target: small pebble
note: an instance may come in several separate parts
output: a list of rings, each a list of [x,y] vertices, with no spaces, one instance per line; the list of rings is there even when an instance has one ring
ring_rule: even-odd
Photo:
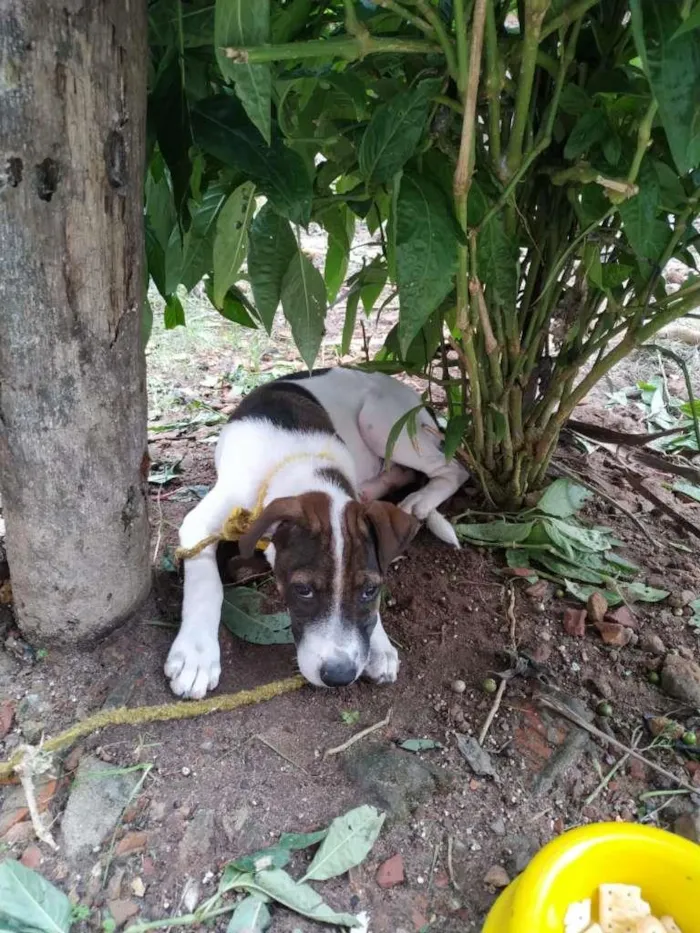
[[[183,766],[181,770],[182,775],[185,776],[190,776],[191,774],[191,770],[188,766]]]
[[[452,682],[451,686],[452,692],[459,694],[463,694],[466,690],[466,684],[462,679],[457,679]]]

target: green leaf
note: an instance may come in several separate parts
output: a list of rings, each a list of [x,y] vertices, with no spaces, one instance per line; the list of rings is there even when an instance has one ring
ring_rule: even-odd
[[[600,585],[605,583],[604,577],[599,573],[565,560],[560,560],[542,551],[532,552],[532,560],[541,565],[552,573],[562,578],[568,578],[591,584]]]
[[[639,193],[623,202],[619,208],[624,230],[631,247],[636,256],[654,261],[659,258],[667,243],[670,232],[666,224],[656,217],[659,205],[659,187],[656,175],[651,165],[645,160],[642,165],[638,179]]]
[[[506,233],[502,216],[496,214],[480,229],[477,239],[477,265],[482,283],[495,302],[510,310],[514,310],[516,301],[519,277],[517,243]]]
[[[603,590],[598,586],[594,586],[583,584],[578,584],[566,579],[564,583],[566,591],[585,604],[593,593],[602,593],[606,600],[609,606],[614,607],[619,605],[623,602],[622,598],[618,593],[607,590]]]
[[[405,750],[413,752],[417,752],[444,747],[441,743],[437,741],[429,739],[409,739],[400,743],[399,747]]]
[[[25,867],[19,862],[7,857],[0,865],[0,928],[18,933],[66,933],[70,930],[72,905],[67,896],[56,888],[39,874]]]
[[[569,160],[575,160],[585,153],[595,144],[602,141],[609,132],[608,122],[604,111],[600,109],[594,109],[583,113],[574,126],[568,138],[564,151],[565,158]]]
[[[632,0],[631,4],[633,33],[638,52],[655,98],[658,103],[659,113],[678,172],[683,175],[700,165],[700,101],[698,97],[698,77],[700,73],[700,43],[693,31],[681,32],[680,3],[659,3],[654,0]]]
[[[456,223],[440,189],[422,176],[406,174],[402,178],[396,209],[396,282],[399,288],[400,313],[399,318],[399,334],[401,350],[405,352],[431,314],[451,290],[457,263],[457,238],[455,230]]]
[[[674,483],[672,488],[674,492],[680,493],[700,503],[700,486],[684,480],[679,480]]]
[[[326,880],[342,874],[363,861],[372,848],[380,832],[385,819],[385,814],[370,806],[365,805],[350,811],[344,815],[333,820],[328,830],[328,834],[324,840],[302,880]]]
[[[291,858],[291,848],[278,845],[279,846],[270,847],[245,856],[240,857],[234,860],[229,864],[235,869],[242,872],[255,873],[273,868],[282,868],[288,864]]]
[[[563,518],[570,517],[579,511],[591,494],[587,489],[566,478],[559,478],[550,485],[537,503],[538,510],[552,516]]]
[[[258,329],[258,317],[255,309],[241,290],[236,286],[231,286],[224,297],[222,306],[216,310],[226,319],[241,326],[252,329]],[[205,288],[206,292],[213,306],[213,296],[211,283],[208,279]]]
[[[376,109],[364,133],[359,150],[359,160],[360,172],[368,182],[377,185],[389,182],[412,156],[424,132],[432,99],[439,91],[441,80],[429,79],[421,82],[414,88],[400,93]]]
[[[169,296],[166,302],[164,310],[164,325],[166,330],[173,329],[178,326],[185,326],[186,322],[184,309],[178,296],[173,294]]]
[[[559,518],[547,518],[541,523],[551,536],[552,529],[556,529],[562,535],[569,540],[577,547],[592,551],[604,551],[609,550],[611,546],[609,538],[599,530],[588,528],[584,528],[571,522],[566,522]]]
[[[326,290],[322,276],[303,252],[297,251],[296,255],[291,261],[282,281],[281,298],[284,314],[291,327],[293,338],[302,358],[309,369],[312,369],[323,337],[326,308]]]
[[[360,292],[359,285],[348,292],[346,303],[346,309],[341,341],[341,356],[349,355],[357,317],[357,313],[360,297]]]
[[[675,39],[689,32],[700,29],[700,5],[688,15],[688,16],[682,23],[673,35],[671,39]]]
[[[223,163],[244,173],[268,199],[277,212],[297,223],[306,224],[310,218],[313,190],[310,176],[302,157],[284,144],[283,140],[274,134],[269,147],[257,129],[246,119],[238,102],[232,96],[220,95],[199,102],[192,113],[192,125],[196,140],[203,149]]]
[[[465,415],[456,415],[448,422],[444,438],[443,452],[446,459],[451,460],[460,446],[463,437],[470,423],[470,419]]]
[[[217,221],[213,250],[213,303],[220,310],[229,287],[235,284],[240,269],[246,257],[248,240],[248,228],[255,210],[255,187],[252,182],[246,182],[233,191],[220,211]]]
[[[326,256],[324,272],[328,301],[333,302],[337,296],[339,290],[344,281],[347,270],[350,250],[355,230],[355,217],[346,205],[334,203],[328,206],[319,214],[318,219],[328,233],[328,246]]]
[[[345,913],[337,913],[325,903],[321,897],[310,885],[294,881],[285,871],[278,869],[259,872],[252,881],[247,881],[245,875],[238,886],[242,888],[264,894],[288,909],[316,921],[351,928],[359,925],[358,917]]]
[[[316,845],[320,842],[324,840],[328,832],[327,828],[316,832],[304,833],[283,833],[278,842],[279,846],[293,851],[305,849]]]
[[[232,915],[227,928],[227,933],[264,933],[268,930],[271,923],[271,915],[266,903],[259,897],[255,895],[249,895],[237,905]]]
[[[417,416],[424,407],[422,403],[402,415],[393,425],[388,435],[384,454],[385,468],[388,468],[393,456],[394,449],[399,438],[405,427],[409,439],[415,438],[417,431]]]
[[[261,614],[261,608],[264,598],[257,590],[245,587],[225,587],[221,621],[236,636],[246,641],[256,644],[293,644],[290,619],[288,613]]]
[[[228,190],[222,185],[215,183],[207,189],[200,204],[195,207],[190,227],[183,240],[183,254],[180,275],[180,282],[189,291],[200,282],[204,275],[211,272],[213,243],[218,215],[226,200]]]
[[[668,591],[648,586],[642,583],[634,582],[623,587],[623,592],[627,600],[631,602],[634,601],[649,602],[653,603],[662,601],[670,595]]]
[[[268,0],[216,0],[214,27],[214,42],[217,60],[222,74],[234,82],[236,93],[252,122],[258,129],[267,143],[271,142],[271,103],[272,81],[270,65],[265,63],[236,62],[226,56],[224,49],[228,47],[241,48],[265,45],[269,41],[270,21],[270,5]]]
[[[249,235],[248,270],[257,310],[268,333],[271,333],[274,317],[281,300],[283,279],[292,261],[298,252],[296,240],[288,220],[278,214],[269,204],[265,204],[255,217]]]
[[[487,523],[475,523],[471,524],[461,523],[455,525],[455,531],[459,537],[477,543],[506,546],[522,543],[526,541],[535,525],[534,521],[514,523],[501,520]]]
[[[569,83],[563,87],[560,97],[559,104],[559,109],[564,113],[574,116],[580,116],[588,111],[592,108],[592,101],[586,91],[577,84]]]

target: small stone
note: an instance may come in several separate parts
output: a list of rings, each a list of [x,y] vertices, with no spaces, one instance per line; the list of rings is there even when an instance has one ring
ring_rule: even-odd
[[[619,624],[602,621],[595,624],[596,629],[598,630],[604,643],[611,646],[620,647],[624,647],[632,641],[633,630]]]
[[[586,610],[582,609],[567,608],[564,613],[563,624],[566,633],[573,637],[583,638],[585,636]]]
[[[640,644],[641,650],[647,653],[657,656],[662,656],[666,651],[664,643],[658,635],[653,633],[646,633],[641,637]]]
[[[682,608],[688,606],[695,601],[695,592],[688,590],[683,590],[680,595],[681,604]]]
[[[32,842],[35,838],[35,833],[32,824],[28,819],[23,822],[19,822],[12,826],[2,837],[2,842],[7,845],[21,845]]]
[[[536,583],[526,588],[525,593],[529,598],[536,602],[541,602],[551,594],[551,586],[546,580],[541,580]]]
[[[136,831],[127,833],[117,844],[115,850],[115,856],[120,857],[145,851],[148,840],[148,836],[146,832]]]
[[[122,894],[122,886],[125,873],[125,869],[122,867],[116,867],[107,885],[106,894],[108,900],[117,900],[121,898]]]
[[[664,691],[670,696],[694,707],[700,707],[700,667],[693,662],[675,654],[668,654],[661,672],[661,684]]]
[[[14,706],[12,702],[8,700],[0,703],[0,740],[4,739],[11,729],[14,716]]]
[[[139,910],[138,904],[132,900],[126,899],[115,899],[107,902],[107,907],[118,928],[122,927],[131,918],[138,914]]]
[[[636,630],[639,626],[639,621],[627,606],[623,605],[613,611],[609,611],[605,616],[605,620],[614,624],[618,624],[630,629]]]
[[[191,769],[186,766],[182,766],[181,771],[182,775],[187,777],[191,775]]]
[[[143,898],[145,894],[146,889],[143,880],[139,877],[137,877],[132,880],[131,884],[131,888],[132,892],[135,896],[139,898]]]
[[[451,687],[452,691],[457,694],[461,694],[465,693],[466,689],[466,682],[460,679],[457,679],[452,682]]]
[[[40,849],[35,845],[30,845],[23,853],[20,859],[21,864],[25,867],[33,870],[37,870],[42,860],[42,854]]]
[[[484,878],[484,882],[487,884],[497,888],[506,888],[510,883],[510,877],[504,868],[499,865],[493,865],[488,871]]]
[[[158,801],[153,801],[150,806],[149,811],[149,819],[154,822],[159,822],[163,820],[165,816],[165,803]]]
[[[608,603],[602,593],[595,591],[589,597],[587,603],[587,614],[589,621],[597,625],[603,622],[605,615],[608,610]]]
[[[405,879],[404,864],[402,854],[396,854],[381,864],[378,869],[376,875],[377,884],[382,888],[387,889],[398,885],[404,883]]]
[[[490,828],[492,832],[496,835],[501,836],[505,835],[506,831],[505,823],[502,818],[498,818],[491,824]]]
[[[683,814],[674,821],[673,832],[695,843],[700,843],[700,810],[696,810],[691,813]]]
[[[215,814],[213,809],[199,808],[189,823],[179,846],[179,858],[182,866],[189,866],[197,859],[205,859],[212,848],[215,824]]]
[[[479,744],[476,738],[472,736],[466,736],[458,733],[456,736],[458,748],[461,754],[474,773],[478,776],[487,776],[497,779],[497,774],[495,770],[490,755]]]
[[[552,648],[549,644],[544,643],[540,643],[528,650],[528,654],[532,661],[538,664],[545,664],[551,656]]]
[[[680,618],[684,615],[683,608],[679,607],[677,607],[673,609],[673,615]]]

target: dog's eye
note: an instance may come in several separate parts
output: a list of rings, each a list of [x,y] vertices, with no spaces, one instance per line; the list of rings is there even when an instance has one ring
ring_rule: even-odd
[[[314,596],[314,591],[312,587],[308,584],[304,583],[296,583],[293,585],[293,589],[296,595],[303,599],[310,599]]]
[[[363,587],[361,594],[361,600],[367,602],[374,600],[377,596],[380,588],[378,584],[374,584],[368,583]]]

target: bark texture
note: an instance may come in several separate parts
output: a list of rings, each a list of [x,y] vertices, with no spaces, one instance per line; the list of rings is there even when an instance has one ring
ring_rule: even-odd
[[[72,643],[103,634],[125,618],[144,599],[150,584],[146,482],[147,465],[145,359],[141,342],[141,320],[144,291],[142,201],[145,136],[147,52],[146,0],[0,0],[0,486],[7,529],[7,549],[18,621],[26,637],[37,642]]]

